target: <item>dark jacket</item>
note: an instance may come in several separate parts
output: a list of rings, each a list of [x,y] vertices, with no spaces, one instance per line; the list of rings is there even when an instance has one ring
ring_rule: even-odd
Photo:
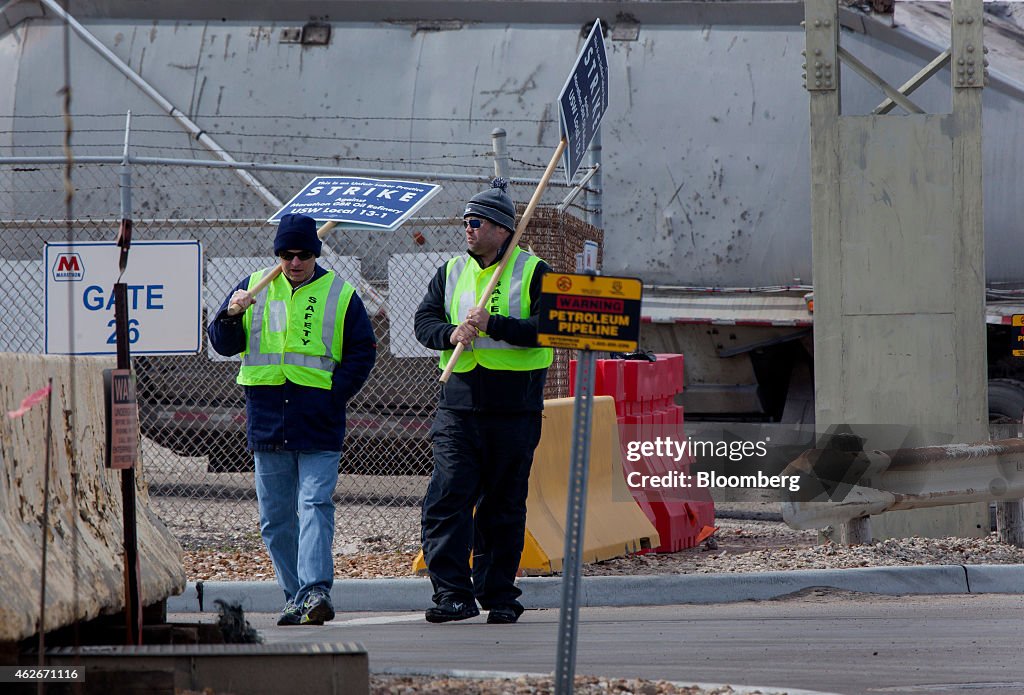
[[[344,440],[346,402],[360,390],[370,374],[376,359],[376,343],[370,321],[360,297],[353,293],[344,320],[344,336],[341,361],[334,369],[331,390],[296,385],[289,381],[280,386],[245,386],[247,418],[247,435],[249,446],[255,451],[289,450],[298,451],[340,451]],[[226,314],[229,299],[235,290],[248,288],[247,278],[242,280],[223,302],[216,317],[207,327],[211,346],[221,355],[230,356],[241,353],[247,344],[241,314],[233,317]],[[328,272],[316,264],[312,281]]]
[[[526,412],[543,410],[544,390],[547,369],[526,371],[492,370],[479,365],[464,373],[452,373],[447,383],[441,385],[439,407],[446,409],[497,412]],[[444,302],[446,279],[446,265],[442,265],[429,284],[426,294],[415,314],[414,329],[418,341],[427,348],[438,350],[452,349],[450,338],[456,327],[448,321]],[[543,274],[551,269],[542,260],[534,271],[530,287],[531,315],[527,320],[491,314],[486,331],[490,337],[523,347],[537,346],[538,304]]]

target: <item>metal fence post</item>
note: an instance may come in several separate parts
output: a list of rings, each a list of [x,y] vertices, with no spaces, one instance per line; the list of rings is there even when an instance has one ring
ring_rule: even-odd
[[[601,166],[602,155],[601,132],[600,127],[594,136],[589,149],[589,162],[591,167],[597,167],[591,179],[586,198],[587,216],[587,222],[598,229],[603,229],[603,190]]]
[[[506,131],[500,127],[494,129],[491,134],[493,147],[494,165],[495,176],[507,179],[509,178],[509,157],[507,148]]]
[[[580,578],[582,561],[582,548],[584,540],[592,422],[593,399],[595,384],[595,352],[581,349],[578,354],[574,411],[573,439],[571,443],[571,455],[566,520],[566,533],[563,557],[563,576],[556,663],[555,687],[556,695],[572,695],[574,683],[578,628]]]
[[[126,115],[124,143],[121,166],[118,169],[119,181],[121,216],[121,220],[129,220],[132,215],[131,184],[130,145],[131,123],[131,111],[129,110]]]

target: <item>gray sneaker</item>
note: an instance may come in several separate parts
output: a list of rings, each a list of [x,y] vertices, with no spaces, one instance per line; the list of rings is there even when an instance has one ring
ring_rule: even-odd
[[[313,588],[307,595],[302,605],[301,625],[322,625],[327,621],[333,620],[335,616],[335,612],[329,595],[326,590],[319,588]]]
[[[281,612],[277,625],[282,626],[299,625],[302,615],[302,611],[298,605],[292,600],[288,600]]]

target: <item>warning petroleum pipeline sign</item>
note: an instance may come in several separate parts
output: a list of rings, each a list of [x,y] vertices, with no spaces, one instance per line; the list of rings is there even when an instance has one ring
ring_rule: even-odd
[[[640,279],[550,272],[543,277],[538,328],[538,344],[543,346],[596,351],[632,352],[638,347],[642,286]]]
[[[1013,357],[1024,357],[1024,314],[1016,314],[1012,316],[1012,331],[1013,343],[1011,347]]]

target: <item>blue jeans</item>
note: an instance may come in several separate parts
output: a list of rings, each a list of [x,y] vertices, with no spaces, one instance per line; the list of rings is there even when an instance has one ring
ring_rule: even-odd
[[[258,451],[254,453],[256,490],[259,504],[261,534],[270,555],[278,583],[287,598],[300,605],[312,588],[319,587],[329,593],[333,585],[334,572],[333,561],[334,512],[333,493],[336,486],[341,451]]]

